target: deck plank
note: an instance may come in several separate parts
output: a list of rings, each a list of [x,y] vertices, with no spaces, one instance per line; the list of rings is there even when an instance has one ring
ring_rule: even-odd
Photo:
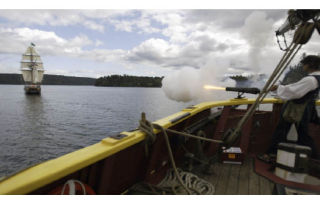
[[[241,195],[248,195],[249,193],[249,179],[250,167],[251,161],[249,159],[245,159],[242,166],[241,167],[239,177],[238,190],[238,194]]]
[[[222,167],[221,167],[220,163],[215,163],[212,167],[212,169],[211,167],[213,174],[211,175],[206,176],[208,177],[208,181],[209,181],[216,187],[218,181],[222,171]]]
[[[215,194],[220,195],[224,195],[226,192],[229,179],[231,169],[231,165],[227,164],[220,164],[221,166],[221,172],[218,179],[216,186],[216,190]]]
[[[234,195],[238,193],[239,176],[240,172],[241,165],[232,165],[230,170],[229,180],[228,182],[226,194],[229,195]]]
[[[259,178],[260,180],[260,194],[263,195],[271,195],[272,193],[271,187],[272,189],[271,182],[267,179],[265,178],[260,176]]]
[[[250,163],[249,166],[250,170],[249,181],[249,194],[254,195],[259,195],[260,193],[260,186],[259,175],[257,175],[254,171],[254,166],[253,161],[254,160],[250,159]]]
[[[212,165],[211,168],[214,174],[210,175],[206,175],[202,177],[204,179],[212,183],[215,187],[215,194],[220,195],[250,195],[248,194],[257,195],[271,195],[273,190],[274,184],[266,178],[260,176],[255,173],[254,169],[253,158],[248,158],[244,160],[242,165],[225,164],[218,162]]]

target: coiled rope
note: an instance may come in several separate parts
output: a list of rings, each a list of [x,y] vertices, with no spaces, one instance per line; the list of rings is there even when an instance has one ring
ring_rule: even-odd
[[[200,178],[196,175],[192,174],[193,173],[182,171],[179,167],[177,170],[178,174],[181,178],[186,186],[190,189],[192,190],[190,194],[210,195],[214,194],[215,192],[215,187],[209,182]],[[178,194],[177,189],[178,191],[177,187],[178,189],[180,184],[177,178],[177,176],[174,170],[172,169],[168,169],[166,177],[156,186],[163,188],[172,188],[175,194]]]

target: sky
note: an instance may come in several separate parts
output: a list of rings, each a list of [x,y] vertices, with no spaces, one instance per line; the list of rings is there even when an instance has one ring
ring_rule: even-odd
[[[17,9],[10,7],[12,9],[0,9],[0,73],[20,73],[20,67],[21,55],[32,42],[36,45],[36,49],[41,56],[46,74],[53,74],[96,78],[113,74],[145,76],[170,76],[185,71],[197,72],[211,69],[216,76],[239,71],[244,72],[271,73],[283,53],[279,49],[275,36],[275,31],[285,20],[287,13],[286,9],[169,9],[49,9]],[[315,40],[303,48],[303,52],[316,54],[318,50],[320,40],[314,34]]]

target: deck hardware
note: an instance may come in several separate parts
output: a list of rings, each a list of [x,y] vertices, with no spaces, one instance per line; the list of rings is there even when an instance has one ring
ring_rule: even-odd
[[[112,135],[108,137],[119,140],[123,138],[128,136],[129,135],[121,134],[115,134],[117,135]]]

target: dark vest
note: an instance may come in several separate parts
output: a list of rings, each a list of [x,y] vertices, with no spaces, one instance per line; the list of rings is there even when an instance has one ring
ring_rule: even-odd
[[[303,124],[306,124],[310,122],[318,123],[319,125],[320,121],[319,118],[317,114],[315,102],[318,97],[320,89],[320,75],[309,75],[315,77],[318,83],[318,87],[315,89],[311,91],[310,91],[302,97],[301,98],[292,100],[294,102],[299,104],[304,103],[307,101],[309,102],[304,112],[304,114],[301,122],[303,122]]]
[[[320,75],[310,75],[315,77],[318,83],[318,87],[315,89],[311,91],[310,91],[302,97],[301,98],[292,100],[293,102],[298,103],[298,104],[303,103],[307,101],[315,101],[317,98],[319,93],[320,85]]]

